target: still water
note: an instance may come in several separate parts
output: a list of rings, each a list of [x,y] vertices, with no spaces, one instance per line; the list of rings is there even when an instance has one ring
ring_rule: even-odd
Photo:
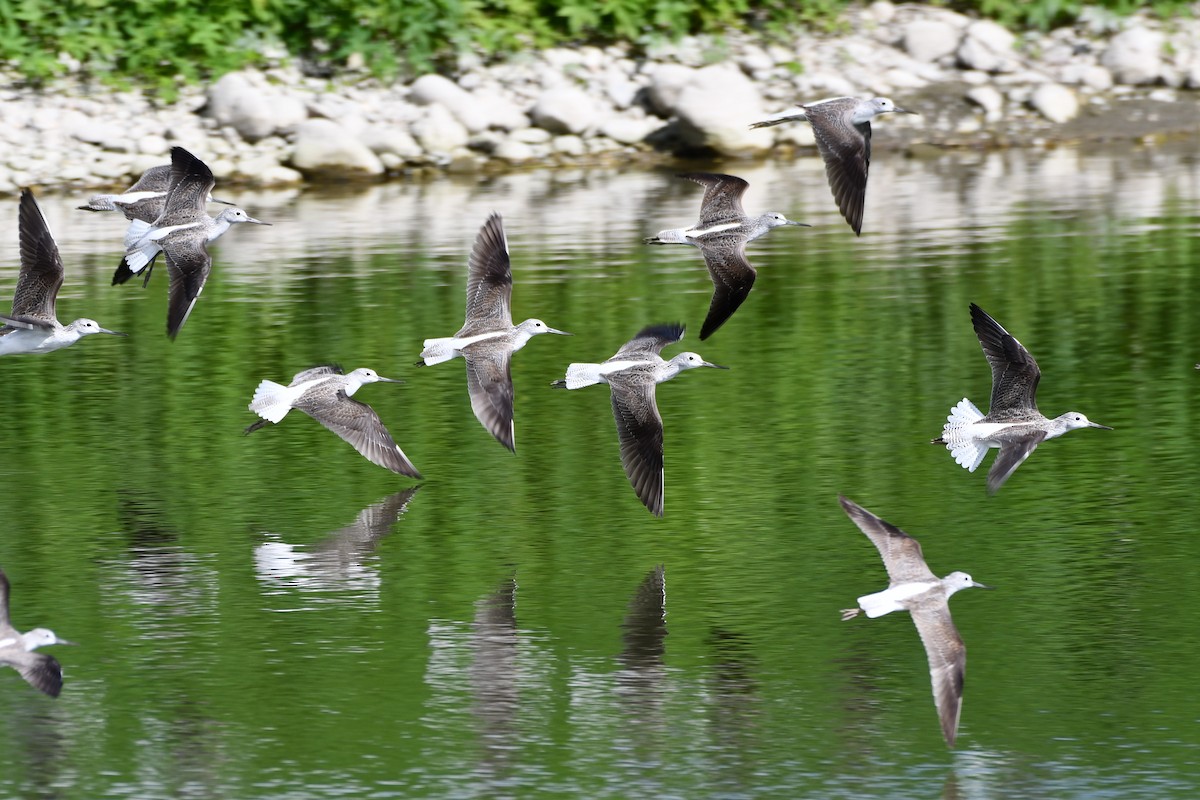
[[[214,275],[177,342],[165,338],[166,276],[161,266],[148,287],[109,287],[124,228],[119,218],[74,211],[84,195],[40,197],[68,268],[59,317],[89,316],[131,337],[91,337],[60,353],[2,359],[5,415],[0,472],[0,564],[12,579],[14,623],[47,626],[81,646],[55,648],[67,681],[58,701],[31,690],[12,669],[0,671],[0,796],[43,798],[581,797],[586,798],[1194,798],[1200,790],[1200,636],[1198,437],[1200,396],[1200,161],[1186,148],[953,154],[925,161],[878,154],[860,240],[837,215],[819,162],[710,165],[748,178],[747,211],[777,210],[814,228],[777,230],[749,247],[760,278],[745,305],[706,343],[696,339],[712,288],[694,249],[643,247],[641,237],[696,218],[701,189],[666,172],[561,170],[320,192],[223,191],[273,228],[236,228],[215,246]],[[466,257],[476,230],[492,209],[504,214],[514,268],[513,311],[576,334],[536,338],[514,358],[517,454],[502,449],[472,417],[461,361],[414,369],[423,338],[450,335],[461,325]],[[1048,415],[1076,409],[1115,431],[1078,430],[1041,447],[994,498],[983,482],[928,442],[963,395],[986,406],[991,378],[969,322],[968,303],[977,301],[1028,346],[1045,373],[1038,401]],[[924,651],[906,614],[841,623],[837,611],[887,583],[879,556],[837,506],[841,492],[917,536],[935,573],[964,569],[999,591],[960,593],[951,605],[970,654],[958,749],[947,751],[934,712]],[[568,362],[603,360],[646,323],[677,320],[693,331],[684,345],[731,370],[696,370],[658,388],[666,441],[666,518],[651,517],[623,476],[606,387],[552,391]],[[419,485],[384,471],[300,413],[244,438],[254,386],[327,361],[406,380],[367,386],[356,396],[374,407],[426,479]],[[17,263],[15,198],[0,202],[0,292],[11,297]]]

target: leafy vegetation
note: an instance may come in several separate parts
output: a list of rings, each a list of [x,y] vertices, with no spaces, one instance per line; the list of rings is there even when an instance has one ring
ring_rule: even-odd
[[[267,43],[283,48],[315,71],[333,71],[356,53],[375,74],[385,77],[436,69],[463,52],[475,52],[485,57],[562,43],[627,41],[642,44],[666,37],[739,28],[781,34],[803,27],[834,28],[848,0],[378,0],[0,0],[0,56],[33,82],[46,80],[73,65],[101,78],[133,80],[169,92],[172,87],[263,61]],[[1085,0],[961,0],[947,5],[1013,26],[1044,28],[1072,22],[1084,10]],[[1097,4],[1116,14],[1129,14],[1144,4],[1133,0],[1102,0]],[[1189,7],[1183,0],[1159,0],[1151,6],[1164,17]]]

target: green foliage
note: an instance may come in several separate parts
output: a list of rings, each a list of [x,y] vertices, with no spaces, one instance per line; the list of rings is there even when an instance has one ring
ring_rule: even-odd
[[[92,75],[109,80],[132,80],[168,95],[182,82],[194,82],[263,60],[263,43],[277,43],[318,69],[334,71],[357,53],[375,74],[386,78],[444,68],[461,52],[475,51],[485,58],[553,44],[628,42],[638,45],[689,34],[751,29],[786,38],[799,28],[837,29],[846,0],[496,0],[127,0],[0,0],[0,58],[14,64],[31,82],[42,82],[66,70],[62,53]],[[950,0],[954,8],[996,19],[1004,25],[1045,29],[1076,20],[1086,4],[1097,5],[1096,0]],[[1128,14],[1143,5],[1135,0],[1099,0],[1099,5],[1115,14]],[[1187,9],[1185,0],[1157,0],[1151,7],[1164,18]]]

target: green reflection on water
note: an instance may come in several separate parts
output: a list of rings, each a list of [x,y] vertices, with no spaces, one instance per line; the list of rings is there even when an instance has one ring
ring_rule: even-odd
[[[587,796],[1052,796],[1193,797],[1196,787],[1195,635],[1196,494],[1197,226],[1195,199],[1168,198],[1151,216],[1123,212],[1120,202],[1055,196],[1052,181],[1024,202],[936,220],[915,232],[891,225],[876,194],[861,241],[836,224],[775,233],[750,248],[760,276],[750,299],[709,342],[695,340],[711,291],[697,254],[689,248],[642,248],[640,236],[692,216],[699,195],[684,181],[612,174],[580,179],[584,198],[548,178],[516,202],[514,183],[462,189],[473,216],[452,236],[381,204],[376,234],[335,247],[291,244],[282,272],[265,244],[235,235],[221,241],[214,278],[177,342],[164,337],[165,275],[148,288],[107,286],[111,258],[83,253],[68,262],[69,306],[133,336],[0,363],[7,398],[0,562],[13,580],[15,623],[48,625],[84,646],[57,652],[68,673],[63,697],[52,703],[0,674],[0,790],[20,796]],[[355,578],[318,584],[262,572],[256,556],[267,543],[311,555],[366,508],[411,484],[371,465],[313,421],[298,415],[243,438],[253,386],[329,360],[407,380],[361,391],[427,479],[391,532],[360,554]],[[842,624],[836,612],[886,582],[876,553],[835,504],[840,491],[918,537],[935,572],[963,569],[1001,590],[955,597],[956,621],[971,651],[959,752],[944,751],[917,634],[902,615]],[[466,253],[487,206],[505,213],[515,271],[514,317],[536,316],[576,336],[539,338],[515,356],[517,455],[508,454],[472,418],[461,361],[415,370],[423,337],[449,335],[460,325]],[[1041,447],[995,497],[929,441],[961,396],[985,405],[991,382],[966,310],[976,301],[1028,346],[1046,374],[1038,399],[1047,415],[1075,409],[1117,430],[1076,432]],[[688,372],[657,391],[666,429],[666,518],[647,515],[623,476],[606,388],[567,393],[548,388],[569,361],[604,359],[645,323],[679,319],[693,330],[683,345],[732,370]],[[828,211],[824,187],[793,186],[785,167],[758,175],[748,206],[777,208],[811,222]],[[942,208],[945,166],[903,165],[912,204]],[[647,629],[648,654],[631,652],[631,620],[655,618],[644,581],[657,564],[665,565],[665,616]],[[320,197],[274,208],[272,236],[288,237]],[[554,227],[557,214],[592,220],[591,227]],[[440,189],[411,186],[431,210]],[[241,274],[238,253],[259,254]]]

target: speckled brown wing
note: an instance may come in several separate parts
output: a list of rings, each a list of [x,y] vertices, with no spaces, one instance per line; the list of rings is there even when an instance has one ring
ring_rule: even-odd
[[[373,463],[397,473],[420,479],[420,474],[391,436],[374,410],[368,405],[347,396],[342,389],[326,388],[327,384],[321,384],[300,397],[293,407],[310,416],[350,444],[362,455]],[[331,392],[337,392],[332,400],[326,396]]]
[[[966,648],[953,622],[948,606],[943,605],[935,609],[912,609],[911,615],[927,653],[933,694],[945,740],[950,747],[954,746],[960,719],[965,678]]]
[[[660,323],[647,326],[640,331],[620,348],[617,353],[605,361],[614,361],[632,359],[637,359],[659,354],[664,347],[679,341],[684,337],[685,329],[681,323]]]
[[[18,216],[21,268],[13,298],[12,318],[31,327],[50,328],[56,321],[56,296],[64,281],[64,269],[59,251],[47,224],[31,191],[24,188],[21,193]]]
[[[827,178],[833,195],[841,213],[857,235],[861,234],[867,182],[871,151],[871,128],[869,123],[854,125],[849,122],[842,103],[830,102],[803,107],[812,126],[818,150],[825,163]]]
[[[705,340],[726,322],[747,298],[756,280],[756,272],[745,256],[743,239],[735,241],[731,237],[729,241],[703,247],[702,251],[714,288],[714,292],[707,315],[701,328],[700,339]]]
[[[902,583],[939,581],[925,563],[919,542],[895,526],[878,517],[845,497],[838,498],[847,515],[871,541],[879,551],[890,579],[890,586]]]
[[[510,309],[512,285],[511,264],[501,216],[493,211],[477,234],[469,259],[469,273],[467,287],[465,332],[471,327],[472,323],[499,321],[511,326],[511,314]],[[495,325],[488,325],[487,330],[494,329]]]
[[[987,421],[1004,421],[1010,418],[1022,420],[1027,419],[1030,412],[1037,412],[1035,396],[1041,373],[1035,360],[1022,344],[976,304],[972,303],[970,309],[974,329],[992,371],[993,385]]]
[[[626,474],[638,497],[653,514],[660,517],[664,514],[663,425],[656,403],[654,381],[636,369],[608,376],[612,398],[612,406],[620,444],[621,458]]]
[[[477,350],[467,349],[464,353],[469,393],[473,412],[481,424],[502,444],[511,451],[515,452],[514,391],[511,376],[511,352],[507,350]]]
[[[678,176],[705,186],[705,193],[702,201],[698,227],[703,228],[726,223],[743,221],[745,214],[741,200],[749,184],[745,180],[735,176],[715,173],[685,173]]]
[[[168,306],[167,333],[171,338],[175,338],[191,313],[211,271],[212,260],[204,241],[186,235],[188,231],[182,231],[182,235],[170,234],[160,242],[165,256],[170,280]]]

